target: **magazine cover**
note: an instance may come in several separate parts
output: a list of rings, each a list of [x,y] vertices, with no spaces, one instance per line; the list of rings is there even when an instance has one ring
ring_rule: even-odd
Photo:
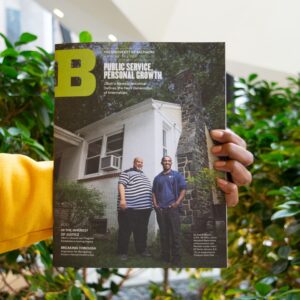
[[[140,43],[120,42],[116,43],[84,43],[56,45],[55,57],[56,63],[55,112],[54,261],[55,266],[95,267],[227,267],[227,257],[226,206],[223,193],[216,187],[215,178],[226,176],[213,170],[213,163],[216,158],[210,152],[213,142],[210,137],[209,130],[225,128],[225,43]]]

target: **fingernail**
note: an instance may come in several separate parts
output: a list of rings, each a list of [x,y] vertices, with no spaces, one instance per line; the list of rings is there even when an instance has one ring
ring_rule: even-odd
[[[221,151],[222,150],[222,146],[214,146],[212,149],[212,151],[213,153],[217,153]]]
[[[222,185],[223,186],[227,185],[228,183],[228,182],[222,179],[218,178],[217,179],[218,184]]]
[[[216,161],[215,164],[216,167],[224,167],[226,164],[226,162],[224,161]]]
[[[213,130],[212,129],[211,134],[214,136],[212,137],[219,138],[223,137],[224,133],[223,131],[219,130]]]

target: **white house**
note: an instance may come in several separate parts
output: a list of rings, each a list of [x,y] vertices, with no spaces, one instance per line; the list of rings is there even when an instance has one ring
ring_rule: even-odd
[[[73,133],[56,126],[55,131],[55,147],[56,175],[58,179],[79,181],[88,186],[98,189],[103,195],[106,206],[106,216],[108,220],[108,229],[117,228],[117,187],[118,177],[121,171],[132,167],[134,157],[138,156],[144,158],[144,172],[152,183],[154,178],[162,169],[160,162],[163,155],[169,154],[173,159],[173,169],[177,169],[176,152],[182,128],[181,113],[181,105],[150,99],[146,100],[84,127]],[[150,232],[154,233],[155,227],[154,214],[150,221]]]

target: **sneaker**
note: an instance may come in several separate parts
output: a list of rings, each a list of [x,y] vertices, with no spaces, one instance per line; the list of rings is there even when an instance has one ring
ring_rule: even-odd
[[[124,254],[120,255],[120,260],[123,261],[127,261],[128,259],[128,255],[127,254]]]

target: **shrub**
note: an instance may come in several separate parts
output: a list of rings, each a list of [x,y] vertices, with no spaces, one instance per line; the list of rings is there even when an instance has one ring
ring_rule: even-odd
[[[71,182],[61,182],[55,183],[55,188],[54,192],[57,205],[62,209],[68,209],[68,216],[67,220],[72,225],[69,225],[73,227],[79,226],[83,222],[87,223],[90,216],[94,216],[101,217],[104,215],[104,210],[105,206],[102,200],[102,194],[98,190],[94,189],[90,189],[79,183],[70,181]]]
[[[0,54],[0,152],[24,154],[38,160],[46,160],[52,157],[53,137],[54,88],[54,57],[38,46],[36,50],[24,50],[20,47],[38,38],[34,35],[25,32],[20,36],[19,40],[13,44],[0,32],[0,36],[4,39],[6,47]]]
[[[206,299],[221,299],[223,294],[228,299],[299,299],[300,291],[299,273],[300,269],[300,151],[300,79],[290,78],[290,87],[280,87],[275,83],[257,79],[257,75],[251,74],[247,80],[241,78],[235,92],[237,97],[243,96],[247,99],[243,107],[235,109],[235,113],[229,113],[229,125],[233,130],[247,141],[249,149],[255,156],[255,162],[251,168],[253,176],[253,181],[251,185],[240,189],[240,203],[236,208],[229,210],[229,268],[222,270],[222,280],[209,287],[206,291]],[[245,284],[242,290],[241,282]]]
[[[24,50],[20,47],[38,38],[30,33],[23,33],[16,43],[12,44],[4,35],[0,33],[5,42],[6,47],[0,54],[0,152],[25,154],[37,160],[47,160],[52,158],[53,135],[54,89],[54,56],[38,46],[36,50]],[[106,268],[96,269],[96,282],[86,283],[86,269],[54,268],[52,264],[52,240],[40,242],[32,246],[0,254],[0,274],[1,282],[5,288],[0,290],[0,299],[89,299],[93,300],[111,298],[113,294],[118,293],[120,287],[127,278],[132,270],[130,268],[125,275],[120,273],[118,269],[110,269]],[[73,189],[78,197],[78,206],[81,200],[79,196],[92,196],[92,203],[88,202],[99,214],[103,213],[103,204],[96,201],[97,197],[92,191],[86,191],[79,187],[72,184],[64,187],[67,196],[64,201],[71,201],[70,194]],[[23,279],[24,287],[15,290],[6,280],[7,273],[12,273]],[[83,38],[88,39],[87,35],[83,33]]]

